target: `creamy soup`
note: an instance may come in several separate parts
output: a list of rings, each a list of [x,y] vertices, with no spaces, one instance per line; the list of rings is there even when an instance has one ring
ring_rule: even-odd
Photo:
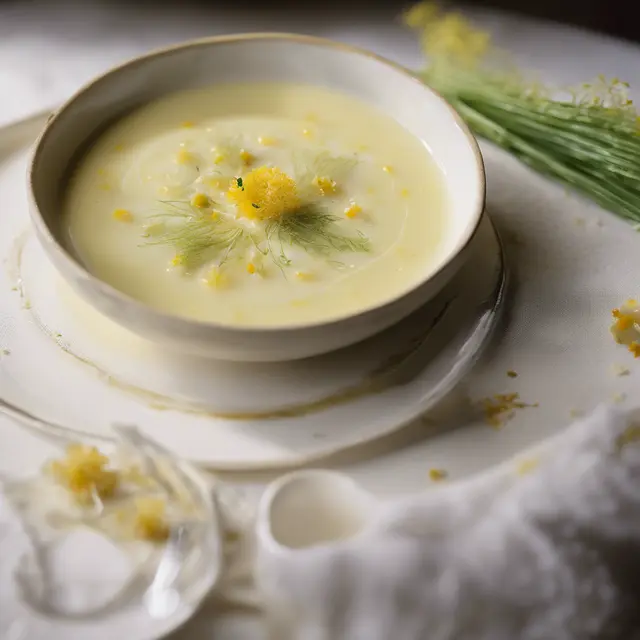
[[[65,227],[72,250],[94,275],[127,294],[163,312],[200,320],[237,325],[269,326],[315,322],[346,315],[393,297],[417,282],[440,263],[444,242],[447,203],[443,177],[426,146],[390,117],[349,96],[312,86],[279,84],[237,84],[174,94],[137,110],[105,132],[80,162],[71,180],[65,203]]]

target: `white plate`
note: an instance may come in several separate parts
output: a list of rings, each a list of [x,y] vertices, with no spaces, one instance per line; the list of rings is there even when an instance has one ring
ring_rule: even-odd
[[[28,229],[23,180],[26,154],[20,150],[0,164],[0,195],[6,204],[0,215],[0,254],[7,256],[7,273],[0,278],[0,311],[4,317],[3,348],[11,352],[1,360],[0,383],[4,399],[40,417],[69,427],[83,437],[107,438],[111,422],[130,422],[179,455],[211,468],[240,470],[274,468],[300,464],[375,440],[416,418],[444,396],[472,366],[490,336],[503,301],[505,273],[501,248],[491,222],[486,218],[477,235],[468,265],[437,299],[398,326],[364,343],[329,355],[298,362],[266,364],[224,363],[174,353],[138,338],[112,323],[74,296],[49,263]]]

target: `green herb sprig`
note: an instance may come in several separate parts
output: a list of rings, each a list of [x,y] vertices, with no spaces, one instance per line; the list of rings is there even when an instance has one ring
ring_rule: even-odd
[[[419,74],[425,83],[437,90],[449,101],[476,134],[498,145],[538,172],[574,188],[605,208],[636,223],[640,221],[640,130],[638,114],[627,95],[628,85],[616,79],[608,83],[602,76],[594,83],[584,84],[576,90],[565,91],[566,99],[523,78],[518,71],[500,70],[493,65],[498,52],[490,46],[489,35],[473,28],[459,14],[443,13],[432,3],[420,3],[405,16],[407,24],[419,31],[430,65]]]

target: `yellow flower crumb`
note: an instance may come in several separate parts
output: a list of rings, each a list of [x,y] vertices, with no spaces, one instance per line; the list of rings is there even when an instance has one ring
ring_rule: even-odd
[[[228,199],[236,205],[240,215],[249,218],[266,219],[275,218],[287,213],[295,211],[300,205],[296,183],[294,179],[278,168],[265,166],[254,169],[243,178],[235,179],[227,193]]]
[[[394,171],[392,167],[388,165],[386,165],[382,167],[382,171],[389,174],[393,173],[393,171]]]
[[[166,519],[166,504],[162,499],[146,497],[136,499],[136,514],[134,526],[135,536],[140,539],[153,542],[164,542],[169,538],[170,529]]]
[[[345,216],[349,218],[354,218],[359,214],[362,212],[362,207],[357,204],[353,203],[350,206],[345,209]]]
[[[532,458],[528,458],[520,461],[517,465],[516,470],[518,474],[522,476],[530,474],[533,471],[539,466],[539,460]]]
[[[222,271],[219,266],[213,266],[210,270],[204,279],[205,284],[212,288],[219,288],[225,285],[226,279]]]
[[[121,222],[130,223],[133,221],[133,216],[129,210],[123,209],[116,209],[113,213],[113,218]]]
[[[635,359],[636,358],[640,357],[640,344],[636,341],[634,341],[629,344],[628,349],[633,355]]]
[[[631,425],[617,438],[616,443],[618,449],[622,449],[625,446],[630,444],[637,443],[640,439],[640,425]]]
[[[179,266],[184,264],[185,260],[183,255],[179,254],[176,254],[171,261],[172,266]]]
[[[308,281],[313,279],[314,278],[313,273],[306,271],[296,271],[295,273],[295,277],[300,280],[304,281]]]
[[[256,267],[254,263],[251,262],[247,264],[247,272],[250,274],[255,274],[256,272]]]
[[[304,128],[302,131],[302,135],[307,138],[309,138],[313,137],[313,132],[312,130],[308,128]]]
[[[192,197],[191,202],[192,206],[199,208],[206,208],[210,206],[210,199],[206,195],[201,193],[197,193]]]
[[[181,126],[184,128],[191,128],[194,126],[194,122],[192,121],[185,121],[181,123]]]
[[[636,299],[630,298],[625,302],[626,307],[627,306],[632,307],[638,306],[638,302]]]
[[[244,166],[249,166],[254,162],[255,158],[255,156],[250,152],[243,149],[243,150],[240,151],[240,159]]]
[[[183,149],[178,152],[176,156],[176,162],[183,165],[188,164],[194,162],[194,158],[193,154]]]
[[[331,194],[336,192],[337,188],[336,182],[330,178],[326,176],[316,176],[313,180],[313,185],[317,187],[323,195]]]
[[[215,152],[213,160],[214,164],[219,165],[223,163],[226,159],[226,155],[222,153],[219,153]]]
[[[65,459],[50,462],[48,470],[57,482],[71,492],[76,500],[83,504],[91,504],[95,496],[102,500],[112,497],[115,493],[119,484],[119,479],[116,471],[108,469],[109,459],[94,447],[78,444],[68,446]]]
[[[273,137],[267,136],[259,136],[257,140],[259,145],[266,146],[273,146],[277,144],[277,139]]]
[[[405,198],[407,198],[409,195],[409,191],[407,188],[403,188],[400,192],[400,197]]]
[[[440,481],[446,479],[448,475],[445,470],[436,468],[429,469],[429,476],[431,480],[435,482]]]
[[[518,393],[510,393],[506,394],[498,394],[492,397],[483,399],[481,405],[484,411],[485,422],[495,428],[499,428],[507,421],[513,417],[515,410],[530,407],[536,407],[538,404],[528,404],[521,401]]]

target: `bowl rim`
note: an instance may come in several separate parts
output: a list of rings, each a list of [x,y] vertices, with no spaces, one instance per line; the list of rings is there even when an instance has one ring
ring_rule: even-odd
[[[28,194],[30,219],[37,233],[65,264],[66,269],[70,269],[77,278],[90,281],[91,285],[102,295],[134,308],[137,314],[147,315],[175,327],[189,327],[198,331],[221,330],[241,335],[287,332],[335,326],[350,320],[370,314],[392,305],[438,276],[466,249],[476,235],[483,217],[486,198],[486,174],[483,157],[478,142],[462,118],[442,95],[421,81],[418,76],[405,67],[367,49],[327,38],[303,34],[280,32],[250,32],[212,36],[194,39],[155,49],[111,67],[104,72],[94,77],[79,88],[49,116],[34,145],[27,172]],[[41,213],[34,183],[34,177],[38,170],[42,150],[51,132],[57,125],[61,115],[96,85],[126,69],[140,65],[153,58],[159,58],[186,49],[205,46],[258,40],[271,41],[279,40],[328,48],[368,58],[388,67],[420,86],[422,90],[430,93],[446,107],[454,122],[466,137],[474,156],[479,186],[475,195],[474,214],[471,224],[436,270],[407,287],[403,288],[391,297],[349,313],[345,313],[322,320],[272,325],[234,325],[221,322],[200,320],[161,311],[125,293],[94,275],[83,265],[72,257],[64,245],[50,229]]]

